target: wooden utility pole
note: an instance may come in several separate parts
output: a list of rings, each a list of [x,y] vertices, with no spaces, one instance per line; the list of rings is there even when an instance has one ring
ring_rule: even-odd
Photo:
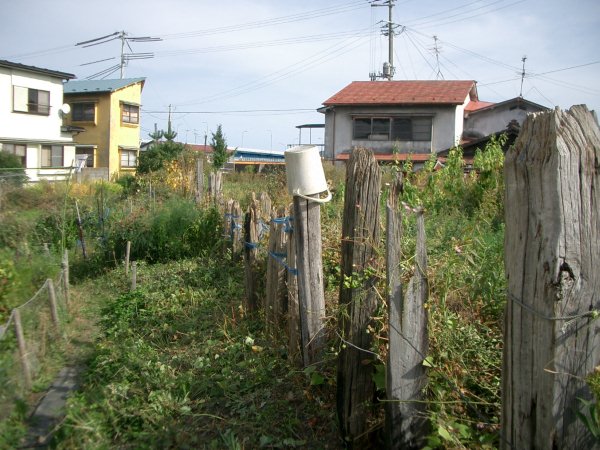
[[[340,334],[343,341],[338,360],[337,387],[337,411],[342,437],[349,447],[361,448],[366,442],[366,435],[369,405],[374,396],[373,371],[373,364],[365,364],[365,360],[374,362],[374,356],[371,352],[372,334],[367,330],[377,306],[377,293],[375,289],[377,248],[379,241],[379,208],[381,171],[371,150],[359,149],[353,150],[347,165],[342,234],[340,304]]]
[[[594,448],[598,446],[586,424],[575,415],[582,408],[579,399],[592,400],[592,395],[584,379],[600,364],[600,338],[598,318],[600,307],[600,178],[598,167],[600,159],[600,130],[595,119],[585,106],[575,106],[566,111],[558,109],[528,116],[513,148],[508,152],[505,162],[505,269],[508,282],[504,330],[504,344],[502,390],[501,448],[577,449]]]

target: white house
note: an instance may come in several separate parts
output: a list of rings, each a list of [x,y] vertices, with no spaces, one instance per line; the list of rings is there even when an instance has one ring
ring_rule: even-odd
[[[334,161],[342,161],[347,160],[353,148],[362,147],[373,149],[376,159],[384,161],[410,158],[414,161],[423,161],[429,158],[431,154],[459,143],[463,132],[465,107],[472,101],[478,101],[475,80],[425,80],[423,81],[355,81],[325,101],[319,111],[325,114],[325,138],[324,159]]]
[[[73,74],[0,60],[0,150],[15,154],[20,157],[30,181],[51,180],[51,181],[63,179],[68,176],[75,159],[75,148],[72,137],[72,132],[66,127],[62,128],[63,80],[75,78]]]

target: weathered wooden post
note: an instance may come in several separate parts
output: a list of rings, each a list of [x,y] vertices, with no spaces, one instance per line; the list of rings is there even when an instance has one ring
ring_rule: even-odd
[[[240,205],[238,201],[234,201],[232,208],[232,255],[233,261],[238,261],[242,251],[242,228],[243,230],[242,221],[242,211]]]
[[[53,323],[57,331],[59,330],[59,321],[57,305],[55,289],[54,288],[53,280],[49,278],[47,281],[48,290],[50,307],[51,317]]]
[[[504,329],[504,339],[501,438],[501,448],[549,448],[570,449],[597,448],[598,444],[576,412],[582,408],[577,399],[592,399],[584,378],[600,364],[600,323],[596,320],[600,310],[600,185],[599,167],[600,155],[600,131],[594,118],[585,106],[574,106],[566,112],[558,109],[528,116],[513,149],[509,150],[505,162],[505,269],[508,282]]]
[[[19,308],[15,308],[13,311],[13,315],[15,326],[15,333],[16,335],[19,353],[19,357],[23,373],[24,382],[26,389],[31,389],[32,385],[31,369],[29,363],[26,343],[24,335],[23,330]]]
[[[296,254],[296,245],[293,227],[293,218],[290,216],[284,230],[288,235],[287,242],[287,259],[288,269],[287,274],[288,318],[288,351],[289,359],[295,363],[301,363],[301,342],[300,309],[298,295],[298,281],[297,276],[298,272]],[[289,210],[293,210],[293,204],[289,206]]]
[[[125,275],[128,275],[129,272],[130,260],[131,241],[127,241],[126,245],[125,262]]]
[[[285,261],[287,257],[287,235],[284,230],[287,213],[286,207],[281,207],[278,212],[273,214],[273,217],[270,222],[270,228],[268,246],[268,253],[266,290],[265,313],[268,325],[277,328],[279,327],[287,310],[287,297],[285,287]]]
[[[43,243],[44,255],[48,257],[50,256],[50,253],[48,243]]]
[[[404,296],[401,285],[401,249],[400,242],[402,234],[401,209],[398,209],[397,195],[398,183],[392,189],[386,205],[387,231],[386,254],[388,305],[389,345],[386,372],[386,441],[388,449],[422,449],[426,443],[428,420],[425,409],[423,390],[428,382],[423,362],[428,352],[428,328],[425,304],[428,298],[427,259],[425,240],[424,211],[420,208],[414,211],[417,215],[416,258],[415,270]]]
[[[324,344],[325,305],[322,260],[320,212],[320,204],[331,199],[326,183],[318,150],[315,146],[299,146],[285,152],[288,192],[294,196],[293,201],[294,232],[301,334],[303,362],[307,366],[319,361]],[[328,197],[321,200],[319,193],[328,191]]]
[[[202,200],[203,194],[204,183],[203,170],[203,157],[199,156],[196,160],[196,185],[195,196],[196,204],[200,204]]]
[[[381,172],[371,150],[359,149],[353,150],[347,165],[342,234],[340,304],[340,331],[343,343],[338,360],[337,387],[337,411],[341,434],[347,446],[359,448],[364,444],[369,405],[374,396],[373,364],[365,364],[365,360],[374,359],[370,352],[372,337],[367,328],[377,307],[377,294],[375,290],[376,256],[376,249],[379,239],[379,205]]]
[[[232,213],[233,205],[234,201],[230,198],[225,205],[225,210],[223,218],[223,233],[224,243],[225,249],[232,247],[232,241],[233,237],[232,232],[233,232]]]
[[[245,298],[244,309],[249,313],[253,313],[257,311],[259,307],[259,296],[258,298],[259,283],[257,269],[258,262],[257,257],[259,241],[258,234],[258,226],[259,206],[257,201],[253,200],[250,205],[248,211],[245,215],[244,226],[244,251],[245,273]]]
[[[80,213],[77,199],[75,203],[76,207],[77,217],[76,223],[77,223],[79,239],[81,243],[82,253],[84,260],[87,259],[87,254],[84,236],[83,229],[82,221],[81,220]]]
[[[260,206],[260,218],[264,221],[269,221],[272,215],[272,202],[269,196],[266,192],[261,192],[259,196]]]
[[[62,272],[63,287],[65,299],[65,303],[68,309],[70,299],[70,295],[69,288],[70,290],[69,271],[69,260],[68,251],[66,248],[63,255],[63,259],[61,264]]]
[[[138,262],[134,261],[131,264],[132,271],[131,278],[131,286],[130,291],[135,291],[137,287],[137,263]]]

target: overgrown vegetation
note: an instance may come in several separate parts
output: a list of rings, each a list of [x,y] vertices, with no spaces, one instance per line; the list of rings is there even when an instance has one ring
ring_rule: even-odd
[[[44,184],[15,191],[0,216],[0,318],[39,286],[39,282],[57,271],[62,237],[73,256],[72,278],[84,290],[105,295],[81,297],[105,305],[99,314],[101,335],[91,351],[82,391],[72,399],[55,446],[59,448],[281,448],[285,447],[334,448],[339,446],[335,421],[336,355],[342,343],[335,332],[340,275],[340,238],[344,189],[344,171],[327,166],[325,171],[334,199],[321,209],[329,340],[324,362],[303,372],[288,362],[284,336],[266,334],[261,317],[245,317],[241,308],[243,292],[243,269],[223,253],[222,216],[217,207],[191,202],[194,156],[183,152],[175,159],[164,160],[163,168],[113,183],[65,186]],[[384,167],[384,180],[392,181],[398,171],[404,173],[402,200],[408,207],[425,207],[430,297],[428,302],[430,351],[425,360],[429,375],[426,398],[431,429],[428,448],[492,448],[498,445],[502,343],[501,320],[505,297],[503,254],[504,216],[502,137],[476,154],[471,171],[466,171],[461,149],[452,150],[440,171],[432,160],[415,173],[411,162]],[[387,334],[382,236],[379,264],[374,264],[381,301],[369,331],[375,336],[371,351],[378,355],[372,366],[377,389],[370,426],[375,442],[381,442],[385,372]],[[246,209],[252,192],[269,192],[275,206],[290,204],[283,171],[265,174],[247,173],[226,174],[224,198],[235,198]],[[407,211],[403,216],[402,266],[406,282],[414,271],[415,217]],[[121,267],[127,240],[132,243],[132,259],[138,260],[139,288],[130,294]],[[73,204],[78,199],[90,258],[84,261],[80,256]],[[599,430],[597,404],[581,402],[581,417],[590,429]],[[22,400],[15,416],[3,425],[15,431],[26,409]],[[587,380],[597,396],[599,386],[597,373]],[[42,255],[42,243],[50,243],[51,259]],[[382,203],[387,194],[384,185]]]

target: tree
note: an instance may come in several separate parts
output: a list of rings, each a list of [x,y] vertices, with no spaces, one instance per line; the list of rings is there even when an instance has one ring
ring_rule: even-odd
[[[175,161],[185,149],[185,145],[173,141],[177,134],[176,132],[172,131],[169,122],[169,128],[167,132],[161,130],[148,134],[152,139],[156,140],[164,136],[167,140],[152,144],[148,150],[140,153],[138,160],[137,172],[141,174],[159,171],[164,168],[166,162]]]
[[[215,133],[212,133],[211,145],[213,148],[213,162],[212,164],[215,171],[217,171],[222,168],[228,159],[227,148],[227,144],[226,139],[223,133],[221,124],[219,124]]]
[[[19,186],[28,180],[19,157],[11,153],[0,151],[0,181],[3,181],[14,186]]]

